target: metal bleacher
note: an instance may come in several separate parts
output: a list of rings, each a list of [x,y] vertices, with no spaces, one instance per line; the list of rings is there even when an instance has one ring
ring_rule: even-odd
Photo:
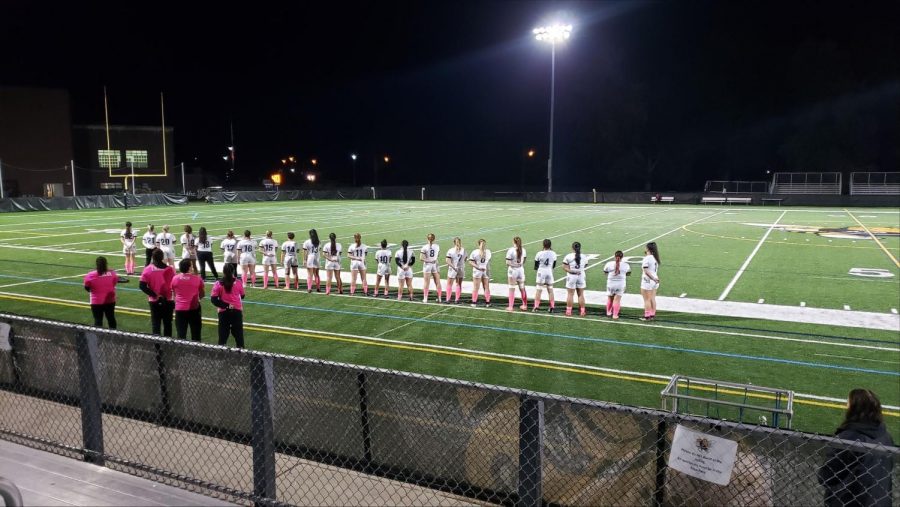
[[[842,186],[842,175],[838,172],[829,173],[817,172],[802,172],[798,173],[774,173],[770,193],[773,194],[807,194],[830,195],[840,195]]]
[[[852,172],[850,180],[850,195],[900,195],[900,172]]]

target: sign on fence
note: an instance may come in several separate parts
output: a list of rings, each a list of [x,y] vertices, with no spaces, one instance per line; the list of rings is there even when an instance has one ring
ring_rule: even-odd
[[[690,430],[679,424],[675,430],[668,462],[668,466],[687,475],[723,486],[727,485],[730,481],[736,457],[737,447],[737,442],[723,438]]]

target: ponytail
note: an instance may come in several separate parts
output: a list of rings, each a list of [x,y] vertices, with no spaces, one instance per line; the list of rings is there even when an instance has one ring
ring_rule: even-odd
[[[234,269],[234,265],[230,263],[226,263],[223,269],[223,277],[221,283],[226,293],[231,293],[232,288],[235,282]]]
[[[646,245],[647,249],[651,254],[655,258],[657,265],[661,265],[660,258],[657,244],[655,242],[651,242]]]
[[[387,248],[388,243],[386,239],[383,239],[380,244],[381,244],[382,249]]]
[[[356,244],[356,246],[359,247],[361,246],[361,237],[360,233],[356,233],[355,232],[354,237]]]
[[[479,252],[479,257],[483,260],[485,255],[484,248],[485,243],[486,245],[486,240],[482,239],[479,239],[477,243],[477,249]]]
[[[614,255],[615,257],[615,275],[619,275],[620,273],[620,263],[624,255],[622,251],[616,251]]]
[[[199,231],[199,239],[201,243],[205,243],[207,240],[207,231],[205,227],[201,227]]]
[[[575,261],[576,265],[580,266],[581,264],[581,246],[580,242],[575,241],[572,245],[572,247],[575,253]]]
[[[318,247],[320,243],[316,229],[311,229],[309,232],[309,236],[312,243],[315,247]]]
[[[335,233],[331,233],[329,234],[330,244],[330,252],[332,256],[336,256],[337,254],[336,241],[336,235]]]
[[[462,249],[461,239],[458,237],[454,237],[453,242],[454,246],[456,247],[458,251]]]
[[[513,238],[513,239],[516,249],[516,261],[521,264],[522,258],[522,242],[520,237],[517,236]]]
[[[401,243],[403,250],[402,259],[402,263],[406,265],[408,258],[407,249],[409,244],[407,240],[403,239]]]

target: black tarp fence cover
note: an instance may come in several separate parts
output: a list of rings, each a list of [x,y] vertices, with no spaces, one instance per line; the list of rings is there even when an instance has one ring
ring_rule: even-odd
[[[125,208],[125,197],[121,194],[113,195],[90,195],[86,196],[45,198],[39,197],[27,197],[0,199],[0,212],[31,211],[67,210],[84,209],[111,208]],[[185,205],[188,201],[188,197],[178,194],[139,194],[127,196],[128,206]]]

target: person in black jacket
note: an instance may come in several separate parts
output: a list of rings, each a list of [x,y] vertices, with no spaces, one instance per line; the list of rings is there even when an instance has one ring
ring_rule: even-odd
[[[891,455],[861,449],[855,450],[835,447],[829,450],[826,461],[819,473],[819,481],[825,489],[824,505],[829,506],[891,506],[891,475],[893,464]],[[866,389],[854,389],[849,394],[848,405],[844,421],[837,429],[836,436],[841,439],[890,446],[894,445],[891,437],[884,425],[880,401],[874,393]]]

